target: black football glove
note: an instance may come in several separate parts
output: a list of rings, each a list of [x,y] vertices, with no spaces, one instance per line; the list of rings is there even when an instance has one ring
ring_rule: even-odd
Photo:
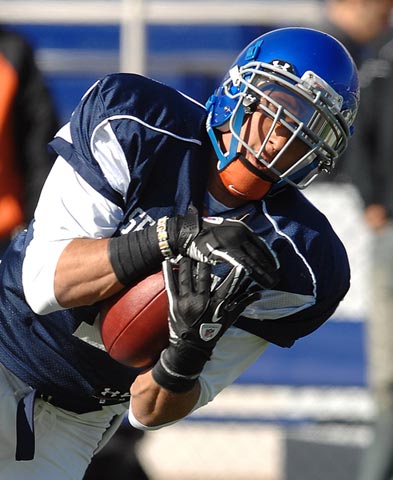
[[[193,387],[219,339],[234,322],[249,304],[260,298],[260,294],[251,290],[247,290],[252,281],[246,274],[243,268],[239,266],[233,267],[226,277],[215,288],[211,289],[212,280],[211,271],[211,265],[195,261],[184,256],[176,267],[168,261],[164,262],[163,267],[166,288],[169,300],[169,317],[170,343],[168,348],[163,351],[160,359],[153,369],[153,376],[157,383],[169,390],[177,392],[185,392]]]
[[[191,207],[187,215],[170,218],[168,223],[169,243],[174,246],[174,250],[184,256],[188,256],[196,260],[212,264],[227,262],[234,266],[240,266],[244,268],[249,276],[263,288],[271,288],[278,282],[278,263],[272,252],[263,240],[257,235],[244,223],[240,220],[220,217],[209,217],[200,219],[195,208]]]

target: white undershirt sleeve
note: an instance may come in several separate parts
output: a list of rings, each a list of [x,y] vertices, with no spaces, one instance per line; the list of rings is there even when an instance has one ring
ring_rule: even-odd
[[[231,384],[262,354],[269,344],[268,342],[252,334],[231,326],[219,341],[213,351],[212,357],[206,364],[199,378],[201,386],[201,392],[198,400],[194,407],[193,411],[197,410],[211,401],[226,387]],[[133,414],[131,405],[130,403],[129,416],[129,422],[136,428],[143,430],[156,430],[175,423],[179,420],[153,427],[146,426],[140,423]]]
[[[35,215],[33,238],[27,248],[22,271],[22,280],[26,299],[33,311],[38,314],[46,314],[63,308],[57,302],[54,292],[54,276],[57,263],[60,256],[65,247],[75,238],[94,238],[111,237],[123,215],[121,209],[100,195],[81,178],[63,158],[59,157],[51,171],[42,191]]]
[[[54,278],[57,262],[65,247],[75,238],[110,238],[123,218],[123,210],[107,199],[94,189],[62,158],[58,157],[45,183],[35,212],[33,238],[27,248],[23,266],[22,279],[26,300],[36,314],[44,314],[63,309],[58,303],[54,293]],[[125,157],[109,125],[106,121],[101,127],[96,129],[91,145],[94,155],[110,185],[124,197],[129,184],[130,178]],[[68,123],[57,134],[67,141],[72,141]]]

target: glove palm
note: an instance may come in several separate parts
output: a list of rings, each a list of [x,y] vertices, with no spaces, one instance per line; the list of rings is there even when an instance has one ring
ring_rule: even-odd
[[[260,297],[259,293],[247,290],[252,280],[246,276],[244,269],[240,266],[233,267],[225,278],[215,287],[211,290],[211,265],[195,261],[187,257],[183,257],[176,268],[168,261],[164,262],[163,269],[166,287],[169,300],[169,313],[170,343],[168,348],[163,352],[159,361],[153,369],[153,376],[159,384],[170,390],[177,391],[185,391],[193,386],[219,339],[234,322],[248,305]]]

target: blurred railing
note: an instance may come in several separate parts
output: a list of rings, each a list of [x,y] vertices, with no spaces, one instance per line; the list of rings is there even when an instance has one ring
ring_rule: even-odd
[[[295,24],[299,25],[314,24],[320,18],[322,9],[321,3],[316,0],[253,0],[230,1],[216,0],[189,0],[181,1],[127,0],[98,1],[90,0],[79,1],[33,0],[1,0],[0,4],[1,20],[8,23],[89,24],[118,24],[121,28],[120,60],[121,70],[146,73],[146,49],[145,26],[149,24],[171,25],[222,24],[266,25]],[[131,48],[137,44],[139,48]]]

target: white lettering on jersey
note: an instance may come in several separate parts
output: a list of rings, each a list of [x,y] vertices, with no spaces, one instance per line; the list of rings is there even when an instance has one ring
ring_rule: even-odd
[[[143,230],[145,227],[153,225],[156,223],[154,219],[147,214],[144,210],[138,207],[131,213],[128,219],[128,223],[121,229],[121,234],[125,234],[131,231],[136,231]]]

